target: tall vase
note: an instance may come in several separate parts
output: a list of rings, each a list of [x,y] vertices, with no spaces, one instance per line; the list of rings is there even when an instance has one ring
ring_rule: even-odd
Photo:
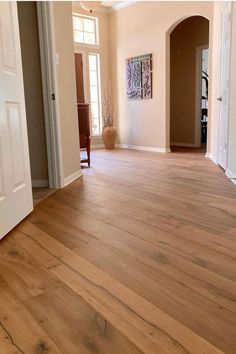
[[[114,149],[116,140],[117,134],[116,128],[113,126],[108,126],[103,128],[102,135],[103,141],[106,149],[110,149],[108,150]]]

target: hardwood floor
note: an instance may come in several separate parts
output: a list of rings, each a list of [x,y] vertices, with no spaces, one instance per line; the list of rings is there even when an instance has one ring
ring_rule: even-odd
[[[33,213],[0,242],[0,354],[25,353],[29,354],[62,353],[68,354],[87,353],[113,354],[160,353],[192,353],[199,354],[236,353],[236,188],[225,176],[222,170],[199,153],[190,150],[183,153],[179,150],[170,154],[161,154],[124,150],[107,151],[99,150],[92,152],[92,167],[84,170],[84,177],[64,189],[58,191],[37,205]]]

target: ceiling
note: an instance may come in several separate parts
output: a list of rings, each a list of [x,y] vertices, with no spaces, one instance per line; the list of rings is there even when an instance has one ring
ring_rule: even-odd
[[[109,7],[113,8],[115,6],[120,6],[128,2],[129,1],[102,1],[101,6],[105,7]]]
[[[117,10],[125,7],[131,5],[131,4],[136,2],[137,1],[127,0],[125,1],[102,1],[101,4],[100,10],[102,10],[102,9],[106,12],[116,11]],[[74,1],[73,4],[78,5],[79,5],[79,1]]]

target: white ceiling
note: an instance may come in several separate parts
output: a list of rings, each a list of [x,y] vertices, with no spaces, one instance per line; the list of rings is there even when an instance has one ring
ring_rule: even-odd
[[[102,9],[106,12],[115,11],[119,9],[123,8],[132,4],[136,2],[137,1],[127,0],[125,1],[102,1],[100,9],[101,11]],[[79,5],[79,1],[74,1],[73,4],[78,5]]]
[[[125,0],[127,1],[104,1],[102,2],[102,6],[106,6],[111,10],[118,10],[120,9],[128,6],[131,5],[137,1],[129,0]]]

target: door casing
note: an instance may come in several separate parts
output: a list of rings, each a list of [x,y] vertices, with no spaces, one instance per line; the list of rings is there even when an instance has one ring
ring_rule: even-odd
[[[221,35],[220,58],[220,86],[219,95],[218,99],[222,99],[222,101],[219,101],[219,113],[218,136],[217,159],[217,163],[226,171],[228,164],[228,139],[229,133],[228,135],[229,127],[229,108],[230,86],[230,63],[231,43],[232,21],[231,17],[232,11],[232,4],[229,0],[225,5],[222,10],[221,21]],[[227,109],[226,119],[225,126],[225,156],[221,156],[220,148],[221,150],[221,133],[222,135],[221,127],[223,123],[223,117],[222,115],[223,109],[222,105],[224,104],[225,97],[222,98],[222,77],[224,68],[223,65],[223,56],[225,56],[225,53],[223,53],[223,45],[224,37],[223,26],[224,16],[228,11],[229,13],[230,22],[229,27],[229,39],[228,58],[228,69],[226,74],[228,83],[227,98],[227,107],[224,109]]]

